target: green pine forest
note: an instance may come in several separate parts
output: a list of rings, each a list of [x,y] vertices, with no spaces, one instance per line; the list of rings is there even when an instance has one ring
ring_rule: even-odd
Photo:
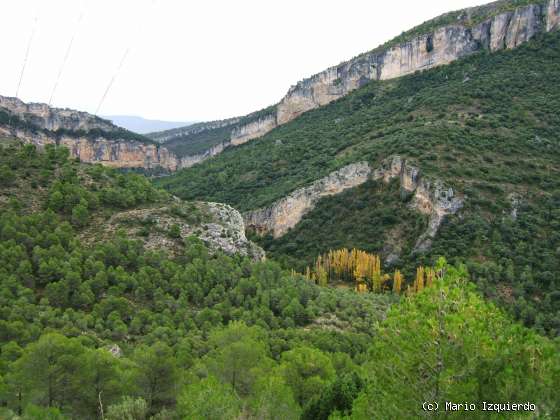
[[[226,419],[293,420],[408,419],[440,416],[451,419],[560,418],[560,93],[560,32],[539,36],[515,50],[476,54],[446,66],[388,81],[372,82],[343,98],[305,114],[259,138],[169,176],[150,178],[143,174],[80,163],[64,147],[49,145],[41,149],[14,139],[0,138],[0,419],[19,420],[219,420]],[[195,236],[182,237],[179,225],[161,228],[156,220],[114,226],[107,222],[127,212],[158,209],[195,226],[212,219],[203,202],[227,203],[242,212],[261,208],[352,162],[366,161],[375,167],[396,154],[417,166],[425,177],[441,179],[464,197],[464,208],[444,221],[428,251],[412,252],[429,219],[412,209],[397,180],[386,183],[373,180],[320,201],[293,229],[279,239],[247,232],[248,237],[265,249],[267,257],[261,260],[217,251]],[[180,155],[223,142],[231,127],[177,141],[172,145]],[[422,409],[425,401],[444,405],[446,401],[476,404],[478,411],[427,412]],[[480,411],[484,403],[534,404],[535,411]],[[525,1],[498,2],[470,17],[472,22]],[[453,13],[419,26],[401,37],[427,30],[462,15]],[[147,246],[153,231],[173,244],[173,248]],[[26,123],[0,111],[0,123],[28,129]],[[350,272],[340,256],[354,256],[355,271]],[[130,140],[152,141],[125,130]],[[247,117],[256,118],[271,112],[272,106]],[[347,277],[330,278],[337,269]]]
[[[553,337],[560,335],[560,235],[560,151],[558,144],[560,97],[557,80],[560,69],[560,33],[553,33],[538,38],[516,49],[491,54],[481,53],[442,67],[389,81],[373,82],[334,103],[306,113],[255,141],[226,151],[215,158],[166,178],[157,179],[157,184],[183,198],[225,202],[243,211],[263,207],[349,163],[366,160],[374,167],[390,156],[398,155],[414,163],[427,176],[441,179],[466,196],[464,210],[446,220],[428,254],[412,254],[415,239],[428,222],[407,209],[396,186],[376,186],[371,183],[322,200],[292,231],[278,239],[254,237],[286,268],[295,267],[300,269],[331,248],[356,247],[387,255],[391,249],[401,249],[399,265],[408,277],[413,276],[416,265],[431,265],[440,254],[455,264],[464,263],[481,291],[507,309],[517,320]]]
[[[560,415],[560,404],[555,391],[560,383],[560,343],[516,322],[501,309],[481,296],[464,265],[452,266],[441,257],[433,266],[439,274],[433,285],[416,294],[358,293],[350,287],[322,287],[270,259],[260,262],[210,252],[198,238],[185,238],[179,254],[147,250],[141,240],[117,231],[112,239],[89,244],[80,237],[99,218],[124,209],[153,205],[170,200],[167,193],[156,188],[142,175],[124,174],[98,166],[82,165],[68,158],[67,149],[50,146],[41,153],[33,146],[5,141],[0,149],[0,167],[2,187],[0,222],[0,401],[2,418],[43,419],[203,419],[252,418],[283,419],[402,418],[418,410],[424,400],[514,401],[535,403],[540,413],[551,418]],[[479,418],[501,418],[499,413],[487,413]]]

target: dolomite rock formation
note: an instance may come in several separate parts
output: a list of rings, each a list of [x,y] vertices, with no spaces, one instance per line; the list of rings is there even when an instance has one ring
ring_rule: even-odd
[[[411,202],[411,207],[423,214],[429,216],[428,226],[425,232],[418,239],[414,251],[421,252],[427,250],[431,245],[432,241],[445,217],[451,214],[455,214],[463,205],[463,199],[457,196],[453,189],[447,186],[440,180],[432,180],[422,177],[419,168],[412,165],[398,156],[385,160],[380,167],[372,172],[372,179],[381,180],[388,183],[391,179],[399,177],[401,188],[406,193],[413,194],[413,198]]]
[[[148,133],[147,137],[159,143],[163,143],[181,137],[200,133],[209,130],[217,129],[231,125],[237,124],[241,121],[242,117],[237,117],[228,119],[216,121],[197,123],[185,127],[181,127],[154,133]]]
[[[277,126],[276,117],[273,115],[268,115],[248,124],[233,129],[231,135],[231,145],[235,146],[243,144],[254,138],[260,137],[273,129]]]
[[[365,182],[369,177],[371,170],[367,162],[360,162],[346,166],[315,182],[307,187],[296,190],[286,197],[276,202],[271,206],[244,214],[245,225],[261,234],[271,232],[274,237],[280,237],[297,224],[305,214],[312,210],[320,198],[337,194],[345,190],[359,185]]]
[[[547,11],[547,26],[546,30],[549,31],[558,30],[560,27],[560,0],[550,0]]]
[[[439,180],[432,180],[422,177],[419,169],[397,155],[382,162],[380,167],[372,170],[367,162],[360,162],[346,166],[309,186],[297,190],[268,207],[245,213],[244,217],[246,226],[260,234],[272,233],[275,238],[282,236],[299,223],[304,215],[313,209],[318,201],[323,197],[340,193],[345,190],[362,184],[370,179],[386,182],[398,177],[402,191],[413,195],[411,207],[429,217],[428,227],[418,240],[415,247],[415,251],[423,251],[429,248],[441,224],[447,215],[454,214],[463,206],[463,199],[457,196],[454,190]]]
[[[227,143],[221,143],[208,149],[202,153],[193,155],[188,155],[183,157],[179,159],[179,164],[177,169],[188,168],[209,158],[216,155],[221,153],[228,145]]]

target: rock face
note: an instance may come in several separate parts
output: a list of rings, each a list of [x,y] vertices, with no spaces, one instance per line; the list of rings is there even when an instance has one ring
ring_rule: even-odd
[[[244,220],[241,214],[229,205],[218,203],[206,203],[211,213],[219,223],[209,223],[205,225],[205,229],[199,234],[199,238],[211,244],[214,249],[219,249],[230,255],[237,254],[245,255],[257,260],[262,260],[265,256],[264,250],[246,238]]]
[[[182,129],[169,130],[161,133],[155,133],[149,136],[159,142],[164,142],[195,131],[223,127],[234,124],[228,141],[224,143],[219,153],[226,147],[239,145],[264,135],[278,126],[287,123],[305,112],[327,104],[346,95],[373,80],[389,80],[420,71],[447,64],[481,50],[495,51],[514,48],[528,41],[539,33],[560,29],[560,0],[549,0],[548,4],[533,4],[495,15],[473,26],[465,22],[440,27],[429,33],[414,37],[409,41],[384,49],[376,49],[317,74],[292,86],[282,100],[264,116],[247,123],[242,122],[248,118],[237,118],[216,122],[196,124]],[[202,161],[216,153],[187,156],[187,167]],[[464,16],[470,16],[475,9],[467,9]]]
[[[547,11],[547,31],[559,30],[560,26],[560,0],[550,0]]]
[[[41,132],[22,129],[12,129],[0,126],[0,137],[15,137],[26,143],[34,144],[41,149],[50,144],[58,144],[67,147],[70,152],[70,156],[86,163],[96,163],[115,168],[138,168],[151,169],[159,167],[171,171],[177,170],[181,165],[174,155],[165,148],[154,144],[147,144],[136,141],[124,140],[109,140],[102,137],[91,138],[80,135],[67,135],[57,136],[51,133]]]
[[[4,108],[24,121],[40,128],[53,131],[61,129],[89,131],[93,129],[98,129],[110,132],[116,131],[119,129],[109,121],[87,113],[68,109],[53,108],[43,103],[25,103],[17,98],[0,96],[0,108]]]
[[[280,237],[297,224],[305,214],[312,210],[319,199],[323,197],[333,195],[366,182],[371,172],[369,165],[365,161],[346,166],[315,182],[307,187],[299,189],[268,207],[244,214],[246,226],[262,234],[270,232],[276,237]]]
[[[31,103],[27,104],[16,98],[9,98],[0,96],[0,110],[6,111],[11,115],[26,123],[25,129],[20,125],[12,126],[4,125],[0,126],[0,135],[6,137],[15,137],[27,143],[34,144],[40,148],[50,144],[62,145],[68,148],[72,157],[77,158],[86,163],[97,163],[117,168],[138,168],[151,169],[159,167],[169,171],[174,171],[182,167],[183,163],[176,158],[169,150],[154,143],[119,138],[119,134],[127,132],[109,122],[87,113],[66,109],[52,108],[45,104]],[[91,135],[91,130],[95,130],[104,134]],[[57,133],[57,130],[63,130],[64,134]],[[104,135],[112,138],[110,139],[103,137]]]
[[[276,117],[273,115],[267,115],[267,116],[260,118],[253,122],[233,129],[231,135],[231,145],[237,146],[245,143],[252,139],[262,136],[273,129],[277,126]]]
[[[179,159],[179,164],[177,169],[188,168],[207,159],[220,153],[229,145],[225,143],[221,143],[217,145],[210,148],[203,153],[199,154],[185,156]]]
[[[372,179],[381,180],[388,182],[394,178],[399,178],[400,182],[401,188],[405,193],[413,194],[413,198],[411,202],[411,207],[423,214],[428,215],[429,219],[427,230],[419,237],[414,250],[420,252],[427,250],[431,245],[432,241],[445,217],[451,214],[455,214],[463,205],[463,199],[459,197],[451,187],[447,187],[441,180],[432,180],[422,177],[419,169],[397,156],[385,160],[380,167],[372,172]]]
[[[139,142],[107,140],[101,137],[93,140],[88,138],[63,136],[57,144],[67,147],[70,151],[71,156],[79,159],[80,161],[88,163],[100,163],[106,166],[118,168],[138,168],[151,169],[159,167],[172,171],[177,170],[178,164],[177,159],[166,149],[153,144],[144,144]]]
[[[152,133],[148,133],[147,137],[159,143],[164,143],[175,138],[199,133],[210,130],[226,127],[229,125],[237,124],[241,121],[242,117],[231,118],[223,120],[199,123],[193,124],[188,126]]]
[[[324,105],[349,93],[371,80],[385,80],[403,76],[418,71],[446,64],[483,49],[495,51],[507,48],[514,48],[528,41],[540,32],[556,30],[560,27],[560,0],[550,0],[547,5],[535,4],[517,8],[515,11],[498,14],[472,27],[465,25],[452,25],[441,27],[431,33],[422,35],[383,51],[375,50],[331,68],[300,82],[291,88],[287,94],[278,105],[277,120],[279,125],[288,122],[304,112]]]
[[[367,162],[361,162],[349,165],[306,187],[297,190],[268,207],[245,213],[244,217],[247,228],[253,229],[260,234],[272,233],[275,238],[282,236],[290,229],[297,225],[304,215],[313,209],[318,201],[323,197],[333,195],[362,184],[369,179],[380,180],[387,182],[397,177],[400,181],[401,189],[408,194],[414,194],[410,205],[418,211],[429,216],[428,227],[418,240],[415,249],[420,252],[428,249],[440,226],[446,216],[457,212],[463,205],[463,199],[457,196],[453,189],[446,186],[441,180],[432,180],[422,177],[419,169],[398,156],[394,156],[382,162],[380,167],[372,170]]]
[[[142,240],[146,248],[152,250],[165,250],[173,254],[180,254],[183,249],[183,241],[190,236],[194,236],[205,242],[211,252],[221,251],[229,255],[237,254],[250,257],[255,260],[262,260],[265,256],[264,250],[246,238],[244,221],[240,213],[228,205],[217,203],[187,203],[175,198],[173,203],[165,206],[136,209],[117,213],[107,220],[102,220],[83,234],[87,240],[101,240],[112,237],[118,229],[124,229],[129,237]],[[179,228],[179,234],[169,235],[174,226]],[[191,217],[194,210],[199,218]]]

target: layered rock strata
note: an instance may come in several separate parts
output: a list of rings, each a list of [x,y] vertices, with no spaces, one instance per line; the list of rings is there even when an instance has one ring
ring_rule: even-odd
[[[345,190],[359,185],[367,181],[371,173],[371,169],[367,162],[360,162],[346,166],[315,182],[307,187],[296,190],[268,207],[244,214],[245,225],[261,234],[272,233],[274,237],[280,237],[297,224],[305,214],[312,210],[321,198],[337,194]]]
[[[409,41],[396,45],[384,50],[375,50],[361,55],[353,59],[319,73],[292,86],[286,95],[277,106],[276,125],[270,125],[270,129],[290,121],[305,112],[327,104],[344,96],[372,80],[388,80],[449,63],[481,50],[495,51],[514,48],[528,41],[539,33],[560,29],[560,0],[551,0],[546,4],[533,4],[495,15],[476,25],[458,24],[443,26],[429,33],[414,37]]]
[[[425,251],[430,245],[446,215],[455,214],[463,205],[463,199],[457,195],[453,189],[447,186],[441,180],[431,180],[421,176],[419,169],[397,156],[385,160],[377,169],[372,169],[367,162],[361,162],[349,165],[338,170],[306,187],[298,189],[267,207],[245,213],[244,218],[246,227],[253,230],[262,235],[269,233],[276,238],[281,237],[300,222],[304,215],[311,211],[319,200],[324,197],[340,193],[347,189],[355,187],[364,183],[370,179],[388,182],[395,178],[399,179],[402,191],[413,195],[411,207],[429,217],[428,227],[418,240],[416,244],[415,251]]]

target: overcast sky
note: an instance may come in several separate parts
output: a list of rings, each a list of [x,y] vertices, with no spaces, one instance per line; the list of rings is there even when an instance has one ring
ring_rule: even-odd
[[[16,94],[28,44],[30,48],[18,96],[25,101],[48,102],[58,79],[52,105],[95,112],[112,78],[113,83],[100,107],[100,115],[136,115],[155,119],[181,121],[201,121],[243,115],[277,102],[299,80],[375,47],[406,30],[444,12],[481,4],[485,0],[368,0],[236,0],[10,0],[3,3],[0,36],[2,40],[2,64],[0,68],[0,95],[12,96]],[[72,49],[67,48],[73,38]]]

